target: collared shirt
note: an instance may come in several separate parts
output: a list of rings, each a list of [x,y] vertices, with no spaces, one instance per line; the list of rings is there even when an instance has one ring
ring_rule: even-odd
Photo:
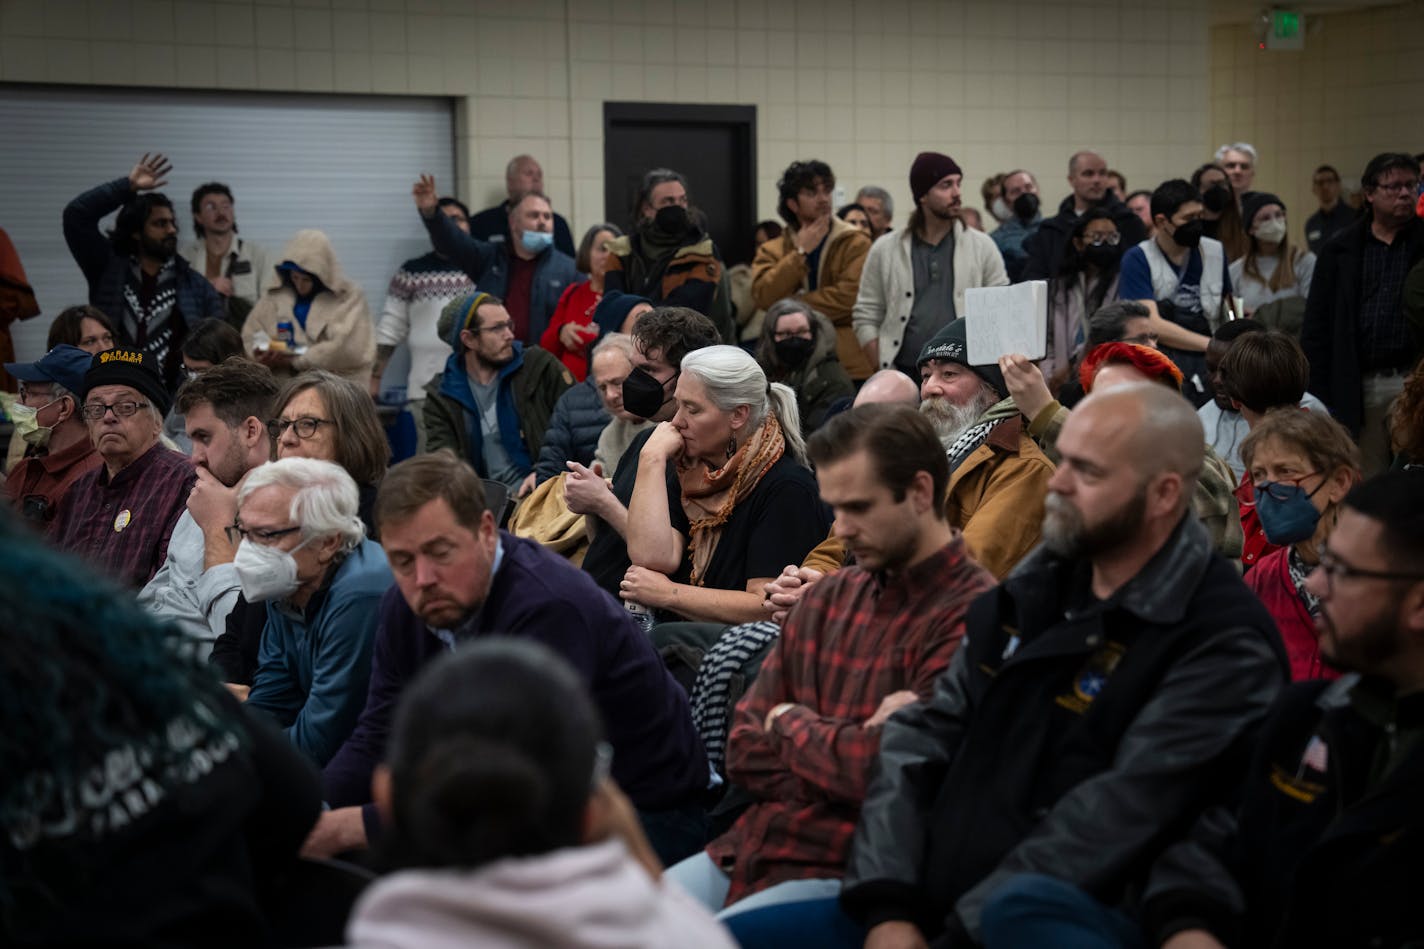
[[[427,623],[427,629],[451,651],[455,649],[459,641],[457,632],[453,629],[431,627]],[[494,558],[490,576],[490,582],[492,585],[498,574],[504,558],[504,554],[502,541],[497,537]]]
[[[51,534],[59,548],[85,560],[134,590],[145,585],[164,562],[172,530],[184,510],[197,474],[188,458],[157,443],[110,479],[107,467],[102,464],[75,482],[66,497]]]
[[[86,438],[59,452],[28,456],[17,462],[5,480],[4,491],[18,513],[41,530],[52,529],[61,503],[75,482],[88,473],[101,466],[102,460],[90,441]]]
[[[881,728],[864,726],[888,694],[911,689],[927,700],[963,636],[965,611],[976,596],[993,586],[994,578],[970,557],[962,536],[957,533],[945,547],[897,576],[870,573],[857,567],[846,568],[818,583],[792,612],[750,690],[737,705],[728,745],[728,778],[758,798],[729,831],[707,847],[708,855],[732,877],[727,902],[787,880],[841,875],[879,746]],[[787,702],[797,703],[774,719],[770,732],[762,729],[769,710]]]
[[[1362,296],[1358,319],[1360,359],[1365,371],[1405,369],[1412,361],[1413,351],[1412,341],[1402,310],[1402,291],[1409,267],[1410,249],[1406,231],[1401,231],[1389,245],[1375,237],[1371,229],[1366,229],[1360,284]]]
[[[897,367],[918,379],[917,359],[924,345],[943,327],[952,322],[957,316],[954,297],[955,283],[954,267],[955,235],[952,227],[938,244],[930,245],[917,235],[911,237],[911,267],[913,276],[914,296],[909,319],[896,363]]]

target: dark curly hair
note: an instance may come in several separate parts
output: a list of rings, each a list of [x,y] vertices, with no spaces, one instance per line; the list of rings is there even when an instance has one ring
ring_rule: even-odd
[[[139,245],[135,235],[143,230],[154,208],[161,207],[173,210],[172,202],[162,193],[154,192],[148,192],[137,195],[122,207],[115,221],[115,225],[109,236],[111,244],[118,254],[128,256],[137,252]]]
[[[828,164],[819,160],[793,162],[785,171],[777,184],[779,195],[777,211],[784,221],[792,225],[797,224],[797,217],[787,206],[788,201],[797,197],[802,189],[814,189],[818,181],[833,189],[836,181],[834,173]]]

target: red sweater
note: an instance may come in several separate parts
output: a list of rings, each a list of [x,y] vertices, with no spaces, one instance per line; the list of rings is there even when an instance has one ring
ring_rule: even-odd
[[[1339,673],[1323,665],[1320,658],[1315,624],[1290,577],[1288,561],[1289,548],[1278,548],[1260,559],[1254,568],[1245,575],[1245,582],[1264,604],[1277,624],[1289,659],[1292,681],[1338,678]]]
[[[592,289],[589,281],[582,281],[566,288],[559,301],[549,324],[539,342],[540,347],[555,355],[574,376],[577,381],[582,381],[586,378],[588,367],[587,342],[575,350],[566,349],[559,339],[560,329],[571,322],[585,327],[592,325],[594,310],[602,298],[602,293]]]

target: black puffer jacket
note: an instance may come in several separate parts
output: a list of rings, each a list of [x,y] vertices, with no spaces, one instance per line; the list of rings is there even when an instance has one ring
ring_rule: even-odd
[[[541,483],[567,470],[565,462],[571,460],[586,466],[592,464],[599,437],[611,419],[604,409],[600,396],[590,378],[565,390],[556,404],[535,466],[536,480]]]
[[[964,642],[929,702],[900,711],[883,728],[878,774],[868,789],[841,898],[849,911],[870,925],[892,919],[913,920],[942,946],[973,945],[986,896],[1016,873],[1042,873],[1073,883],[1111,906],[1140,886],[1153,858],[1207,807],[1222,800],[1232,766],[1240,767],[1247,742],[1286,678],[1286,662],[1272,619],[1225,560],[1213,553],[1205,530],[1189,515],[1144,569],[1108,601],[1096,602],[1088,592],[1088,565],[1065,562],[1040,547],[969,609]]]

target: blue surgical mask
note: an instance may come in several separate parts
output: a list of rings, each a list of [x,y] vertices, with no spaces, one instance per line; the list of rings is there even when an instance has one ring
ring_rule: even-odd
[[[1321,484],[1309,494],[1297,484],[1266,482],[1255,487],[1255,503],[1257,512],[1268,541],[1276,546],[1286,546],[1309,540],[1315,533],[1321,514],[1310,500],[1326,483],[1323,478]]]
[[[538,254],[553,245],[553,233],[527,230],[521,234],[521,243],[524,249],[530,253]]]

